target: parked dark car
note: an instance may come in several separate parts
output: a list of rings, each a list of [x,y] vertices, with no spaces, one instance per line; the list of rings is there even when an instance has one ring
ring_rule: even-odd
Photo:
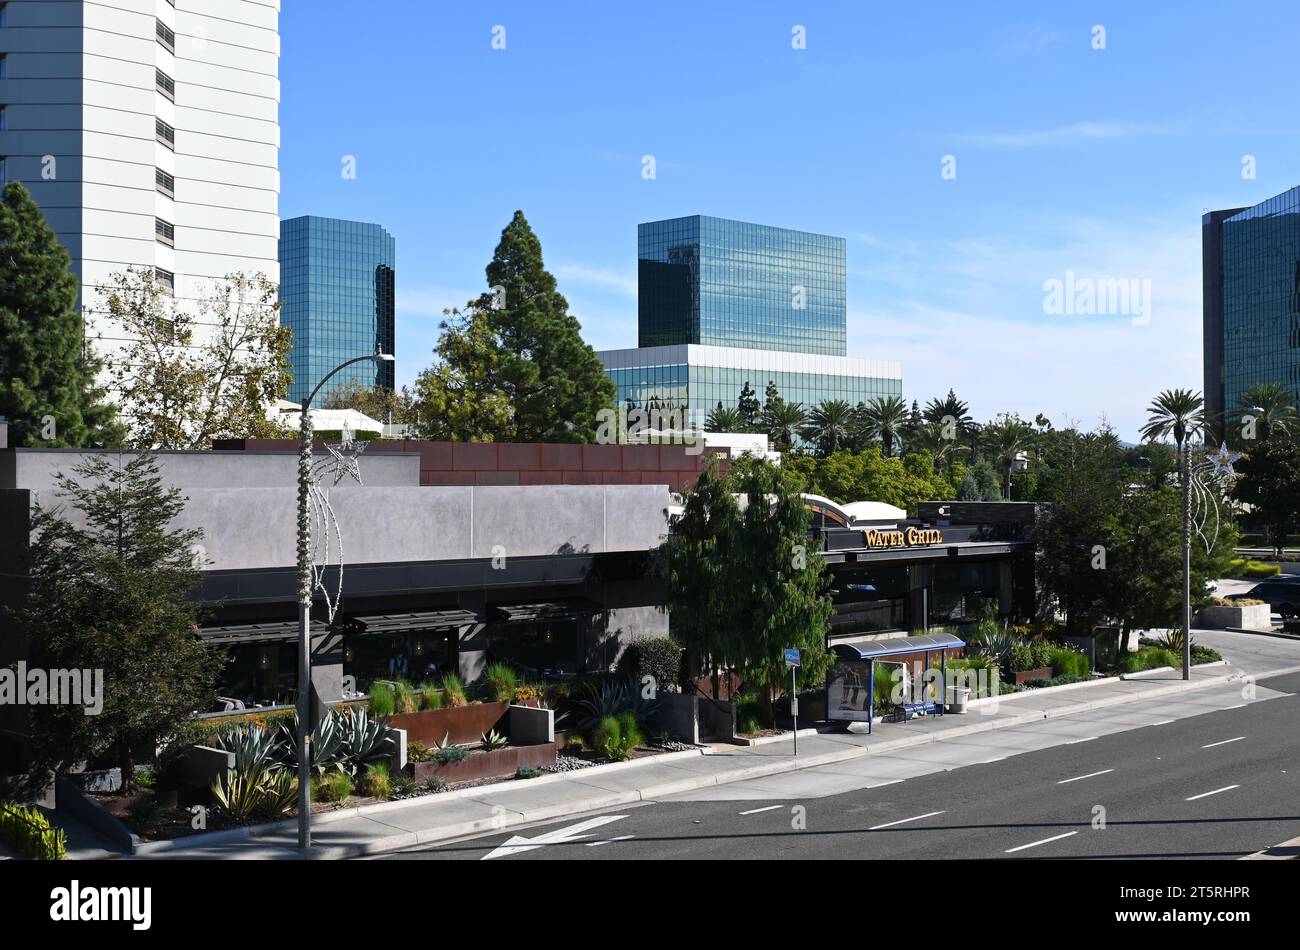
[[[1247,599],[1260,600],[1269,603],[1273,611],[1285,617],[1295,617],[1300,615],[1300,575],[1293,575],[1265,580],[1246,592],[1227,596],[1224,600],[1233,601]]]

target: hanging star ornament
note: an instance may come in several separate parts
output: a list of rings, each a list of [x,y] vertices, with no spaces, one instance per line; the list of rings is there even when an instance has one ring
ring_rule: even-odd
[[[1242,457],[1242,453],[1229,450],[1225,443],[1221,443],[1219,449],[1213,453],[1207,453],[1207,459],[1215,475],[1233,477],[1236,473],[1232,465]]]
[[[333,485],[336,485],[346,477],[351,476],[359,485],[363,484],[359,469],[359,459],[368,445],[368,441],[354,441],[350,427],[345,421],[343,426],[341,442],[337,444],[327,444],[326,448],[332,458],[329,467],[334,473]]]

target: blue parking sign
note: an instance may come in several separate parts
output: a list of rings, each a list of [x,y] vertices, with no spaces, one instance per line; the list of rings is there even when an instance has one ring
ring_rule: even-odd
[[[787,666],[794,667],[799,667],[801,663],[801,654],[799,649],[784,649],[784,659]]]

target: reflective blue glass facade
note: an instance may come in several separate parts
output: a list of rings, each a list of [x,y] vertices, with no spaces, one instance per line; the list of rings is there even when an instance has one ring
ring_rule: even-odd
[[[1207,267],[1206,296],[1207,324],[1221,343],[1218,372],[1207,357],[1206,375],[1207,409],[1226,412],[1230,418],[1242,407],[1243,392],[1254,384],[1281,383],[1300,401],[1300,186],[1222,219],[1218,224],[1219,272]],[[1213,354],[1211,334],[1207,331],[1207,356]],[[1218,328],[1211,324],[1211,316],[1222,323]]]
[[[381,225],[309,215],[282,221],[279,248],[281,271],[281,322],[293,331],[293,345],[290,355],[293,379],[287,398],[297,403],[305,399],[324,376],[346,360],[380,351],[395,353],[395,240]],[[334,376],[315,402],[319,405],[334,388],[349,384],[394,388],[394,362],[362,362]]]
[[[694,344],[844,356],[846,352],[845,242],[843,238],[698,215],[638,225],[638,342],[641,347]]]

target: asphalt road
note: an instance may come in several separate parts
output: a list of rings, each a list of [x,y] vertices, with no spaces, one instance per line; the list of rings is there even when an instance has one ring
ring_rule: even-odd
[[[495,853],[494,860],[929,858],[1238,858],[1300,834],[1300,674],[1259,680],[1259,685],[1288,695],[1266,701],[1118,733],[841,794],[798,801],[667,801],[579,816],[388,856],[389,860],[483,859],[501,846],[551,836],[545,847]]]

